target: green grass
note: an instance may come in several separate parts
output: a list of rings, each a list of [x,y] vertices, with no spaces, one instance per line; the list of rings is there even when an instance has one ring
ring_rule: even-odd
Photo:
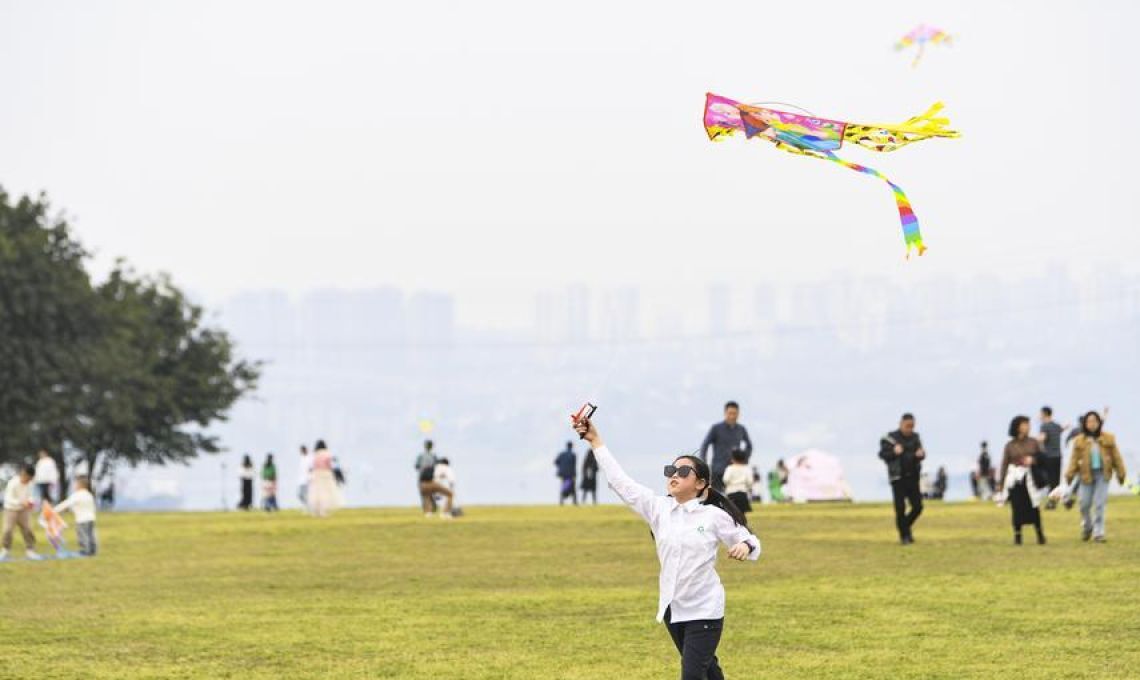
[[[321,521],[296,514],[103,514],[99,522],[102,555],[92,560],[0,564],[0,629],[5,649],[0,678],[671,678],[679,675],[677,657],[665,630],[655,622],[657,563],[648,529],[624,507],[471,508],[467,517],[453,522],[428,521],[412,510],[355,510]],[[1109,507],[1109,544],[1082,544],[1077,537],[1078,512],[1058,510],[1045,515],[1050,545],[1012,547],[1007,510],[980,504],[931,504],[916,529],[917,545],[903,549],[894,541],[892,511],[885,505],[765,507],[753,516],[765,548],[759,563],[720,563],[729,605],[720,655],[729,678],[1134,678],[1140,676],[1140,498],[1113,498]]]

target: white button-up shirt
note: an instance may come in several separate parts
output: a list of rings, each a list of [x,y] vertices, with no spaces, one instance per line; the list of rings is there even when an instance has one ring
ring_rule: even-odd
[[[761,551],[760,540],[745,527],[736,524],[728,514],[719,508],[702,504],[698,498],[681,504],[669,496],[660,495],[633,480],[623,470],[606,446],[594,450],[600,469],[606,474],[608,485],[617,495],[649,524],[654,535],[661,568],[659,579],[659,597],[657,620],[661,622],[668,607],[672,622],[724,618],[725,592],[715,569],[719,541],[728,548],[746,540],[755,547],[747,559],[757,560]]]

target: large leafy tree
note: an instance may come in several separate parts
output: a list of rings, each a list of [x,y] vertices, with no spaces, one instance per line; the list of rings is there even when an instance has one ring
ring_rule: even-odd
[[[100,343],[92,350],[76,418],[66,431],[68,441],[86,456],[90,469],[95,471],[100,454],[113,461],[160,463],[185,462],[201,452],[219,452],[219,441],[205,430],[212,422],[225,420],[228,410],[240,397],[255,388],[260,368],[259,364],[235,358],[232,343],[225,331],[204,325],[202,308],[190,303],[167,277],[138,278],[120,264],[96,290],[102,328]]]
[[[93,284],[85,269],[87,253],[71,234],[65,220],[50,217],[46,199],[25,197],[13,203],[0,191],[0,460],[23,460],[39,447],[46,447],[58,456],[65,444],[84,455],[93,474],[113,461],[159,463],[184,462],[203,452],[220,451],[218,439],[207,432],[210,424],[224,419],[235,401],[255,389],[261,365],[235,357],[232,341],[224,331],[205,324],[202,309],[191,303],[167,276],[139,277],[120,261],[103,283]]]
[[[98,324],[92,287],[84,265],[87,253],[72,237],[65,221],[50,217],[46,199],[23,197],[13,203],[0,187],[0,460],[21,460],[29,457],[39,448],[47,448],[59,456],[64,423],[73,415],[73,406],[81,387],[76,379],[87,357],[81,350],[95,342]]]

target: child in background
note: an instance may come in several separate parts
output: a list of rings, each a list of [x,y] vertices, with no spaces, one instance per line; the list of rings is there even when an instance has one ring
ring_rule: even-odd
[[[5,489],[3,505],[3,529],[2,548],[0,548],[0,561],[7,561],[15,527],[20,528],[25,544],[27,560],[44,560],[42,556],[35,552],[35,537],[30,524],[31,511],[34,504],[32,497],[32,483],[35,476],[35,467],[28,465],[22,468],[19,475],[9,480]]]
[[[732,451],[732,462],[725,470],[722,477],[725,489],[725,494],[742,514],[748,513],[752,510],[749,498],[753,480],[753,473],[747,464],[748,458],[748,452],[737,449]]]
[[[448,458],[444,457],[439,459],[435,465],[433,471],[433,482],[443,487],[452,492],[451,506],[454,508],[455,477]],[[455,511],[453,510],[449,513],[445,513],[441,510],[441,517],[448,518],[455,516]]]
[[[76,481],[77,490],[53,509],[60,514],[69,509],[72,511],[76,525],[76,532],[81,556],[94,556],[97,551],[97,544],[95,532],[96,502],[94,495],[90,492],[90,482],[88,477],[78,477]]]

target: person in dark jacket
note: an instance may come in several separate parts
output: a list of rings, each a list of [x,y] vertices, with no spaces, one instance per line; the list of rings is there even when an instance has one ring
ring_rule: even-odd
[[[932,497],[937,500],[943,500],[947,491],[948,483],[948,474],[944,466],[938,468],[933,487],[933,493]]]
[[[584,459],[582,470],[582,480],[581,484],[582,498],[582,503],[586,502],[587,495],[592,495],[594,505],[597,505],[597,477],[599,466],[595,455],[593,449],[589,449]]]
[[[891,485],[897,526],[901,544],[907,545],[914,543],[912,527],[924,508],[919,485],[922,462],[926,454],[919,436],[915,429],[915,417],[907,412],[901,419],[899,429],[881,437],[879,456],[887,465],[889,478]],[[906,509],[908,501],[910,505],[909,514]]]
[[[752,444],[746,429],[738,423],[739,413],[739,405],[734,401],[730,401],[725,404],[723,421],[712,426],[701,445],[697,455],[710,465],[712,477],[712,488],[723,492],[724,488],[723,475],[725,470],[732,462],[733,451],[744,451],[746,463],[752,452]],[[713,446],[713,456],[711,462],[708,458],[707,451],[708,447]]]
[[[976,482],[976,494],[979,499],[984,500],[989,500],[992,496],[996,483],[993,466],[988,450],[988,442],[982,441],[980,445],[980,453],[976,473],[977,477]]]
[[[1041,453],[1038,463],[1042,465],[1048,476],[1048,487],[1049,491],[1059,487],[1061,478],[1062,452],[1062,435],[1067,427],[1058,423],[1053,420],[1053,411],[1048,405],[1040,408],[1040,424],[1037,439],[1041,444]],[[1051,510],[1056,507],[1056,501],[1050,497],[1046,504],[1046,509]]]
[[[573,442],[567,442],[566,447],[555,459],[556,473],[560,480],[560,495],[559,504],[562,505],[568,496],[573,500],[574,505],[578,505],[577,493],[575,487],[577,458],[573,450]]]

